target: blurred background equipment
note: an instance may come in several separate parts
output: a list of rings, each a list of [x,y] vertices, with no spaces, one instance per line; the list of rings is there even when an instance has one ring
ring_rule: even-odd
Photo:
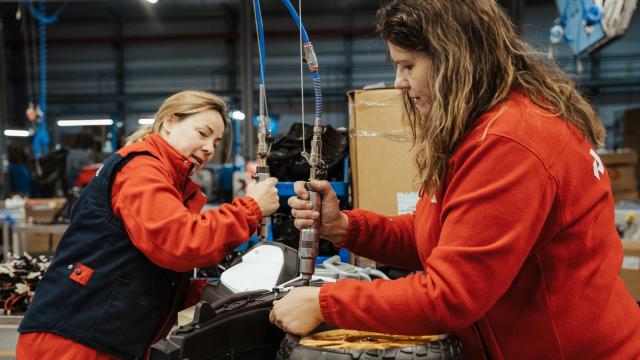
[[[637,0],[555,0],[560,15],[554,22],[550,30],[550,43],[555,44],[563,42],[568,44],[576,56],[585,52],[595,52],[612,41],[624,35],[629,27],[632,16],[636,9]]]

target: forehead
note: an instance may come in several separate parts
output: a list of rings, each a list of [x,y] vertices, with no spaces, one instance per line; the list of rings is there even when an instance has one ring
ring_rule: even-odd
[[[401,47],[394,44],[390,42],[386,43],[388,44],[389,53],[392,59],[395,60],[409,58],[415,56],[417,52],[407,49]]]
[[[388,41],[389,55],[394,62],[419,62],[430,59],[428,55],[423,52],[418,51],[401,47]]]
[[[221,133],[224,129],[224,123],[223,119],[221,115],[218,111],[212,110],[206,110],[189,116],[182,121],[190,122],[193,126],[205,126],[210,128],[216,132]]]

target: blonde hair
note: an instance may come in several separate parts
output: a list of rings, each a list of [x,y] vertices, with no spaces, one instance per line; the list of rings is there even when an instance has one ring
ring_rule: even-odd
[[[483,113],[504,101],[511,91],[518,90],[527,95],[532,102],[571,123],[595,146],[602,146],[606,131],[591,105],[580,95],[573,81],[542,53],[536,51],[524,42],[495,0],[394,0],[380,7],[377,13],[377,29],[382,39],[402,48],[423,52],[432,59],[432,70],[429,76],[432,106],[429,113],[421,116],[405,91],[404,97],[405,109],[413,131],[414,145],[417,149],[415,161],[424,190],[431,195],[444,183],[448,170],[448,162],[456,146],[469,130],[474,120]]]
[[[218,112],[222,116],[226,129],[228,128],[227,109],[226,103],[218,96],[208,92],[195,90],[186,90],[176,93],[165,100],[154,117],[154,123],[149,125],[143,126],[128,137],[125,142],[125,146],[143,140],[149,135],[153,133],[158,133],[161,131],[163,124],[173,117],[176,117],[179,121],[190,115],[202,112],[208,110],[213,110]]]

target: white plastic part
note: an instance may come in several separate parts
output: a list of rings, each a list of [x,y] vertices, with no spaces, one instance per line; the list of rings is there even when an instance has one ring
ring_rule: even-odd
[[[231,267],[222,273],[220,279],[222,284],[234,293],[263,289],[269,290],[275,287],[284,264],[284,255],[282,249],[276,246],[263,245],[254,248],[242,256],[242,262]]]

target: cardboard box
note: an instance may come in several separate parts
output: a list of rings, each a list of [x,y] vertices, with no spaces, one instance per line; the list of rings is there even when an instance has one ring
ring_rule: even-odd
[[[348,93],[349,111],[350,149],[353,201],[354,207],[361,208],[387,215],[396,215],[403,212],[410,212],[415,206],[419,186],[416,182],[417,171],[414,164],[414,154],[412,150],[412,138],[410,126],[404,115],[404,106],[401,91],[396,89],[376,89],[374,90],[353,90]]]
[[[63,198],[34,198],[28,200],[25,206],[25,215],[28,223],[43,224],[50,224],[54,221],[54,217],[64,205],[67,199]],[[53,254],[62,236],[61,234],[25,233],[26,247],[26,251],[31,254]]]
[[[616,151],[599,151],[598,154],[604,165],[608,167],[612,166],[625,165],[633,165],[637,164],[638,160],[638,156],[636,151],[632,149],[628,148],[624,148]]]
[[[633,149],[636,153],[640,153],[640,109],[634,109],[630,110],[626,110],[624,114],[623,125],[623,143],[625,147]],[[636,165],[636,179],[640,179],[640,167]]]
[[[614,193],[622,192],[627,191],[636,191],[637,187],[637,182],[635,176],[635,166],[629,165],[623,165],[619,166],[608,166],[607,168],[611,184],[611,188]]]
[[[26,252],[32,255],[47,254],[54,254],[62,236],[61,234],[48,234],[37,233],[33,234],[25,234],[26,244]]]
[[[636,300],[640,301],[640,240],[622,240],[624,251],[624,259],[621,273],[621,277],[629,291]]]
[[[615,202],[617,203],[621,201],[634,201],[638,199],[639,197],[639,192],[634,190],[630,191],[623,191],[615,192],[613,193],[614,201]]]
[[[623,200],[634,200],[638,199],[638,195],[637,167],[638,157],[637,152],[632,149],[626,148],[613,152],[599,152],[599,155],[608,172],[611,183],[611,188],[616,202]]]

